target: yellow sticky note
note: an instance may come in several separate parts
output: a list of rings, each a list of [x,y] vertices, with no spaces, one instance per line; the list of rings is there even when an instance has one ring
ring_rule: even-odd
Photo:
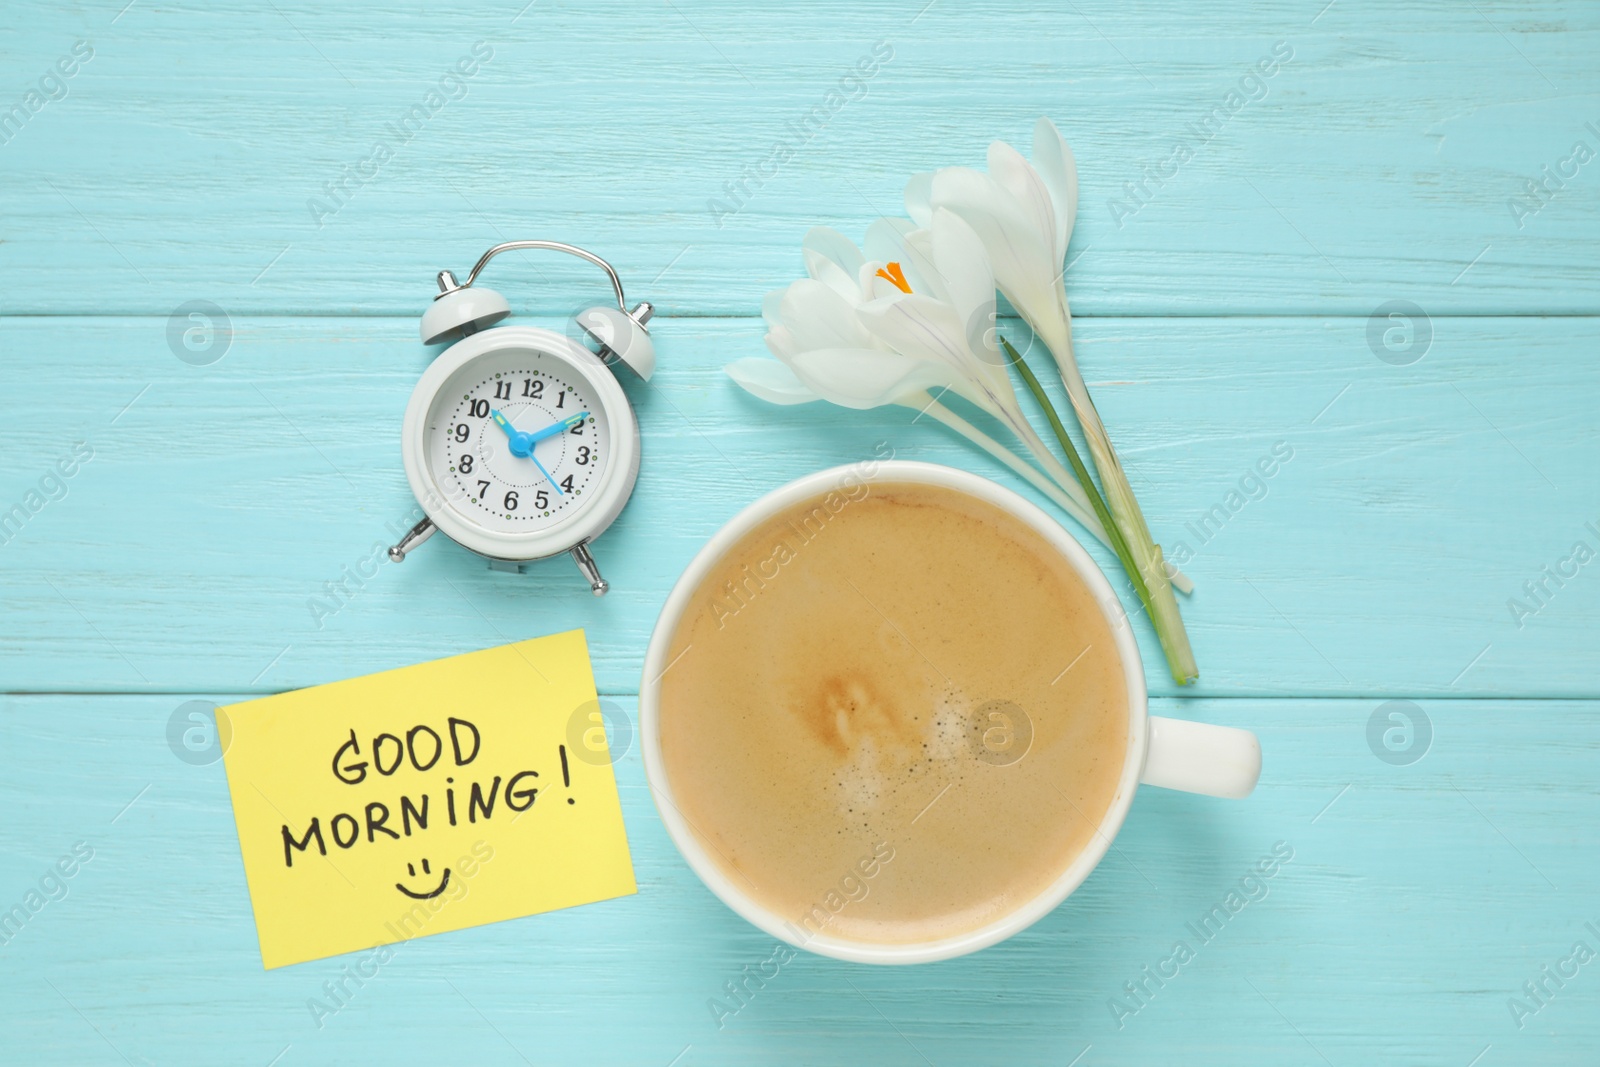
[[[264,966],[270,968],[630,894],[636,887],[584,634],[572,631],[220,708],[219,734],[231,737],[224,759]]]

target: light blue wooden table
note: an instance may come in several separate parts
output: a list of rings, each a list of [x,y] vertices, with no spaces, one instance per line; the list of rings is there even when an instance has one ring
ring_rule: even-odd
[[[0,7],[0,508],[29,507],[0,549],[0,906],[28,916],[0,945],[0,1060],[10,1063],[979,1064],[1591,1064],[1600,1063],[1600,967],[1573,946],[1600,950],[1600,565],[1574,555],[1600,538],[1600,7],[1577,0],[1192,4],[840,3],[763,7],[740,3],[229,4],[113,1]],[[1203,680],[1183,695],[1152,674],[1157,712],[1253,728],[1266,751],[1260,790],[1241,804],[1144,791],[1113,854],[1065,906],[1014,941],[957,962],[892,970],[800,957],[719,1029],[707,1003],[772,947],[694,879],[663,834],[634,747],[616,765],[640,890],[628,899],[410,942],[359,987],[341,959],[262,971],[221,764],[183,762],[166,738],[181,705],[281,691],[578,626],[587,629],[601,691],[631,720],[645,640],[670,584],[705,538],[745,502],[794,476],[891,448],[1016,483],[997,465],[910,414],[769,409],[735,392],[719,366],[762,350],[759,295],[798,275],[800,234],[819,222],[859,235],[917,169],[980,161],[991,136],[1023,144],[1039,113],[1056,118],[1080,160],[1082,201],[1069,276],[1084,368],[1162,542],[1187,542],[1198,593],[1184,605]],[[615,591],[597,602],[562,562],[520,580],[492,574],[442,538],[364,583],[334,616],[317,620],[310,602],[370,554],[411,507],[396,447],[400,412],[425,359],[414,325],[439,268],[464,269],[491,243],[520,236],[565,239],[601,250],[658,309],[659,377],[634,393],[646,440],[638,495],[597,549]],[[1179,973],[1135,1002],[1124,992],[1280,841],[1294,857]],[[507,260],[495,281],[524,315],[550,324],[605,293],[578,263]],[[881,41],[893,57],[773,174],[771,150]],[[232,331],[220,360],[196,366],[169,344],[170,316],[188,301],[211,301]],[[404,139],[393,129],[476,46],[480,61]],[[1281,441],[1293,459],[1239,507],[1228,494]],[[1248,77],[1276,45],[1293,53],[1270,80]],[[1410,303],[1410,331],[1384,336],[1392,301]],[[1220,502],[1228,519],[1201,539],[1189,529]],[[1372,719],[1419,726],[1369,744]],[[759,172],[735,205],[725,189]]]

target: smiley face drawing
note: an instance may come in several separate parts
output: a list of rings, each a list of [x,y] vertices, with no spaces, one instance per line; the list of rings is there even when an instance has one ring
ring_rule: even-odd
[[[430,899],[438,896],[443,893],[449,882],[451,870],[446,868],[438,885],[430,890],[421,892],[411,890],[404,884],[397,882],[395,887],[403,894],[411,898],[421,900]],[[425,858],[422,862],[422,870],[424,875],[430,874],[430,867],[428,862]],[[412,877],[416,877],[416,870],[414,865],[408,863],[408,872]]]

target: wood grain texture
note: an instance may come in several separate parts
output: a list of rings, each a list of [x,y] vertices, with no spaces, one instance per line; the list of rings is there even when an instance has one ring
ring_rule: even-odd
[[[1583,142],[1600,152],[1600,89],[1594,78],[1600,10],[1586,3],[1384,4],[1244,3],[1210,14],[1186,4],[1035,6],[1022,3],[751,6],[737,3],[575,4],[503,0],[488,6],[134,4],[112,23],[117,6],[8,5],[0,56],[14,98],[81,39],[95,56],[0,152],[5,224],[0,310],[31,313],[141,313],[207,297],[238,313],[409,314],[439,268],[464,269],[488,243],[533,232],[601,249],[668,314],[743,314],[796,272],[795,244],[808,226],[827,222],[857,236],[877,214],[896,214],[909,172],[958,163],[979,166],[991,138],[1027,144],[1037,115],[1055,116],[1080,157],[1082,201],[1068,285],[1080,314],[1368,313],[1386,299],[1409,298],[1434,313],[1595,312],[1599,290],[1593,246],[1600,235],[1600,163],[1578,166],[1521,218],[1508,205]],[[569,312],[587,275],[557,262],[499,269],[506,284],[543,278],[542,310]],[[480,40],[493,55],[406,138],[393,129]],[[894,54],[834,114],[793,132],[881,40]],[[1241,85],[1280,41],[1292,55],[1271,78]],[[1150,165],[1158,183],[1128,193]],[[1179,142],[1193,159],[1170,163]]]
[[[1139,794],[1115,850],[1067,904],[1009,943],[959,961],[908,968],[868,968],[800,955],[719,1027],[707,1002],[771,953],[773,943],[715,900],[678,858],[650,802],[636,746],[616,765],[640,891],[636,897],[407,942],[320,1027],[309,1005],[357,956],[262,972],[221,765],[181,764],[162,740],[175,697],[77,696],[7,698],[0,707],[0,847],[7,869],[6,906],[79,840],[95,855],[6,947],[0,1029],[35,1062],[117,1062],[108,1042],[130,1062],[266,1063],[288,1046],[281,1063],[420,1062],[668,1064],[755,1063],[1066,1063],[1092,1045],[1081,1064],[1236,1063],[1247,1054],[1269,1063],[1465,1064],[1488,1044],[1499,1063],[1585,1063],[1600,1039],[1600,962],[1588,964],[1518,1030],[1506,1002],[1581,939],[1600,949],[1600,909],[1591,892],[1600,810],[1592,773],[1600,750],[1600,703],[1558,701],[1420,701],[1435,730],[1430,752],[1410,767],[1380,763],[1364,739],[1374,700],[1158,700],[1157,712],[1238,724],[1259,732],[1267,759],[1258,794],[1238,804],[1149,790]],[[1107,1002],[1180,941],[1196,956],[1118,1027]],[[1251,901],[1202,940],[1189,931],[1281,842],[1293,855],[1273,876],[1245,883]],[[637,708],[625,697],[616,706],[631,721]]]
[[[0,916],[81,840],[95,856],[0,949],[0,1060],[34,1063],[1074,1064],[1593,1064],[1600,1053],[1600,962],[1555,985],[1543,977],[1600,927],[1600,691],[1591,668],[1600,628],[1600,562],[1567,574],[1578,541],[1600,550],[1600,160],[1600,76],[1600,6],[1567,0],[1042,5],[1000,0],[754,6],[728,2],[415,4],[27,3],[0,6],[0,512],[40,494],[19,529],[0,529]],[[1183,605],[1203,676],[1184,696],[1153,670],[1156,712],[1255,729],[1266,752],[1261,790],[1237,805],[1146,789],[1106,862],[1066,905],[1008,944],[944,965],[876,970],[800,955],[719,1028],[707,1003],[774,947],[703,889],[664,836],[632,747],[617,767],[640,892],[630,898],[408,943],[362,987],[345,978],[352,957],[262,972],[222,770],[175,759],[165,733],[180,704],[285,690],[582,625],[602,691],[631,721],[645,642],[670,585],[708,535],[745,503],[793,477],[875,452],[954,464],[1035,495],[966,444],[909,413],[770,408],[735,391],[720,365],[761,351],[760,295],[799,274],[798,239],[818,223],[858,236],[921,168],[981,161],[994,136],[1025,148],[1037,115],[1054,116],[1077,151],[1083,193],[1068,274],[1084,369],[1155,531],[1200,587]],[[635,388],[646,453],[637,495],[595,551],[614,591],[597,602],[562,559],[521,578],[496,575],[439,538],[396,567],[379,554],[412,508],[395,447],[401,411],[426,358],[414,326],[441,267],[464,271],[488,244],[528,235],[578,241],[613,259],[634,298],[656,302],[661,374]],[[587,267],[532,257],[497,261],[489,282],[545,326],[607,295]],[[1144,1005],[1125,992],[1281,841],[1294,857]],[[1388,764],[1368,745],[1369,722],[1390,699],[1413,699],[1433,731],[1420,762]],[[233,335],[220,361],[194,367],[172,348],[173,310],[192,299],[219,304]],[[1382,304],[1418,304],[1400,352],[1383,348]],[[1540,979],[1555,993],[1518,1027],[1508,1002]],[[319,1025],[307,1002],[343,979],[348,1003]],[[78,441],[94,454],[59,485],[41,481]],[[851,98],[808,133],[795,130],[833,89]],[[893,52],[858,88],[844,79],[880,42]],[[1259,488],[1247,476],[1277,445],[1293,452]],[[1275,48],[1288,56],[1258,85],[1246,78]],[[466,56],[475,73],[440,82]]]
[[[409,319],[241,319],[229,353],[211,367],[189,367],[167,349],[165,319],[0,319],[0,345],[51,356],[14,363],[0,413],[8,507],[76,440],[89,441],[95,456],[0,552],[0,594],[7,606],[2,689],[51,692],[70,677],[74,688],[120,691],[280,691],[580,625],[587,628],[602,692],[636,692],[646,639],[670,585],[708,535],[753,498],[812,469],[869,459],[883,442],[899,457],[953,463],[1033,492],[966,442],[911,412],[769,407],[742,394],[719,369],[728,360],[761,351],[759,320],[665,320],[656,330],[662,370],[647,388],[631,382],[644,433],[644,470],[629,509],[594,549],[614,591],[597,602],[564,558],[519,579],[490,571],[441,537],[398,566],[382,558],[413,505],[397,457],[399,416],[426,358]],[[1402,369],[1372,356],[1363,319],[1094,319],[1079,325],[1081,358],[1157,533],[1199,586],[1184,607],[1208,694],[1600,696],[1593,674],[1575,666],[1600,640],[1600,561],[1557,586],[1543,577],[1581,540],[1600,551],[1600,488],[1595,319],[1447,319],[1424,360]],[[1539,614],[1519,618],[1507,605],[1533,580],[1547,581]],[[1161,663],[1149,626],[1137,626],[1146,662]],[[1173,687],[1153,669],[1157,692]]]

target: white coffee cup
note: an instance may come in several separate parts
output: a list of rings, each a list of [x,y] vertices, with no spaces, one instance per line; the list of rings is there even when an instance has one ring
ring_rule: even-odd
[[[887,460],[826,469],[782,486],[743,509],[705,544],[674,586],[660,614],[645,658],[639,709],[640,735],[647,777],[664,826],[691,868],[729,907],[762,930],[797,947],[842,960],[882,964],[930,962],[974,952],[1016,934],[1052,911],[1083,882],[1109,849],[1140,783],[1220,797],[1243,798],[1253,790],[1261,771],[1259,740],[1249,731],[1150,715],[1142,664],[1128,618],[1108,580],[1085,549],[1054,519],[1015,492],[968,472],[922,462]],[[660,679],[669,666],[668,648],[692,594],[738,541],[781,510],[836,489],[884,482],[917,483],[949,488],[998,506],[1037,531],[1081,576],[1100,605],[1111,630],[1125,675],[1129,724],[1124,764],[1114,797],[1090,844],[1065,867],[1051,885],[1027,904],[985,926],[950,937],[915,943],[874,943],[812,933],[757,903],[711,859],[678,807],[661,757],[659,720]]]

